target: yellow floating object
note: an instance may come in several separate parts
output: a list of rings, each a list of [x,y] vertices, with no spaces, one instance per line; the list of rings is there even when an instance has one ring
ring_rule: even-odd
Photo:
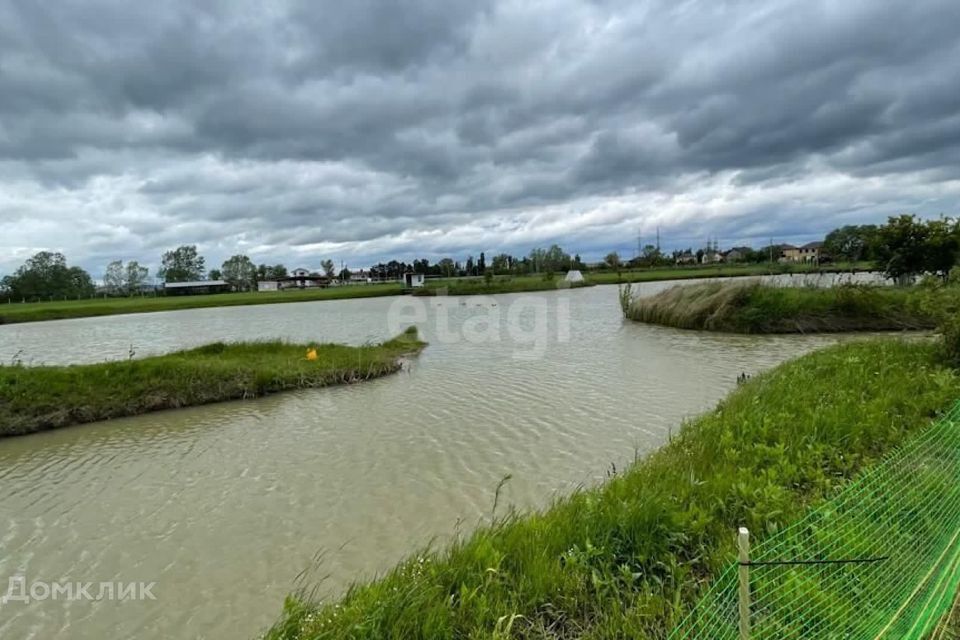
[[[318,357],[316,349],[312,348],[311,348],[307,350],[306,355],[306,359],[310,361],[315,361]]]

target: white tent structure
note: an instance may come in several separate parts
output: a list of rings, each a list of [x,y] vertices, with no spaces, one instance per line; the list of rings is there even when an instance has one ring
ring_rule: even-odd
[[[584,281],[584,278],[582,274],[579,270],[569,270],[564,278],[565,282],[574,283],[580,283]]]

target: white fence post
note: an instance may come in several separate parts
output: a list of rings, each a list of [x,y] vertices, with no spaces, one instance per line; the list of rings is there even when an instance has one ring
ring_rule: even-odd
[[[738,531],[739,573],[739,632],[740,640],[750,640],[750,597],[749,574],[749,530],[745,527],[740,527]]]

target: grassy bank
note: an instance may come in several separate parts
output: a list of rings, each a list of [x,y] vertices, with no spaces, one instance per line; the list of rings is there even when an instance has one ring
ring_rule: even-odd
[[[282,619],[266,636],[271,639],[344,638],[662,638],[704,590],[706,584],[734,558],[735,527],[746,524],[760,538],[787,525],[920,428],[960,396],[960,376],[941,363],[939,347],[927,341],[872,340],[833,347],[789,362],[744,384],[713,411],[689,423],[660,450],[598,488],[582,491],[541,512],[506,517],[441,552],[422,551],[374,582],[355,585],[337,603],[319,606],[288,597]]]
[[[919,301],[918,289],[888,287],[847,285],[828,288],[771,286],[752,281],[748,282],[714,282],[674,287],[649,297],[636,298],[625,304],[624,315],[632,320],[686,329],[750,333],[794,333],[920,329],[934,328],[936,321]],[[944,288],[935,295],[956,297],[956,290]]]
[[[562,288],[579,288],[596,284],[589,281],[574,283],[565,282],[562,274],[548,277],[542,276],[498,277],[487,280],[483,278],[442,279],[431,281],[422,289],[414,291],[414,295],[443,295],[456,296],[485,295],[556,290]]]
[[[518,276],[498,276],[488,279],[480,277],[428,279],[425,289],[415,293],[422,295],[467,295],[509,293],[550,290],[566,287],[578,287],[602,284],[617,284],[675,280],[723,278],[768,275],[828,273],[860,271],[868,271],[870,267],[868,263],[841,264],[818,267],[811,264],[763,264],[701,265],[613,271],[597,271],[584,273],[585,281],[574,284],[564,282],[565,273]]]
[[[274,292],[251,292],[185,296],[151,296],[124,298],[100,298],[88,300],[73,300],[48,302],[0,304],[0,324],[4,324],[124,314],[157,312],[199,308],[287,303],[400,295],[403,287],[398,283],[358,285],[318,289],[292,289]]]
[[[618,273],[614,271],[602,271],[591,273],[588,280],[595,284],[613,284],[708,278],[722,278],[770,275],[867,272],[873,269],[873,265],[865,262],[839,263],[817,266],[811,263],[797,263],[719,264],[670,267],[649,269],[624,270]]]
[[[383,344],[355,347],[333,344],[300,345],[281,342],[217,343],[156,357],[100,364],[52,367],[0,366],[0,436],[16,435],[65,426],[139,414],[159,410],[205,404],[234,399],[251,398],[286,390],[354,382],[392,373],[400,367],[398,357],[423,348],[414,328]],[[307,359],[307,349],[316,349],[316,359]]]

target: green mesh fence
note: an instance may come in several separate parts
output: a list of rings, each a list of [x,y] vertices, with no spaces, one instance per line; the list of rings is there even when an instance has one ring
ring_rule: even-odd
[[[894,640],[927,638],[950,608],[960,582],[960,402],[949,413],[868,470],[834,497],[788,528],[751,544],[750,563],[817,560],[817,564],[749,565],[750,605],[750,639],[801,639]],[[739,640],[738,588],[739,562],[728,568],[669,637],[673,639]],[[824,560],[875,560],[852,563],[818,563]]]

